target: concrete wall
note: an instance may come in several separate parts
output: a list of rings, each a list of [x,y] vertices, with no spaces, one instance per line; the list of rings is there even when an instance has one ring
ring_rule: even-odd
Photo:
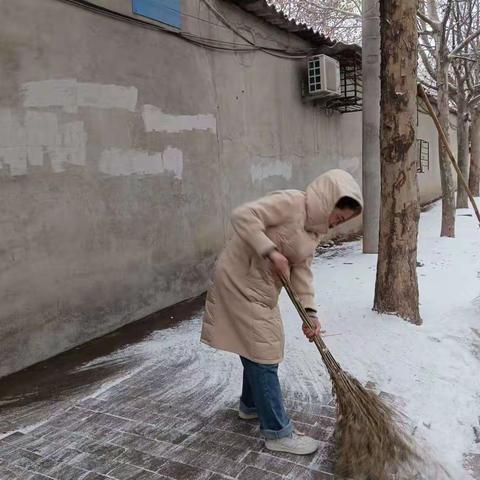
[[[227,235],[231,208],[276,188],[304,188],[312,178],[333,167],[343,167],[361,179],[361,114],[328,114],[310,104],[303,104],[299,95],[303,62],[274,58],[263,53],[218,53],[194,46],[176,37],[107,18],[55,0],[0,0],[0,64],[2,68],[0,99],[0,377],[204,291],[216,255]],[[270,26],[223,0],[213,2],[244,33],[266,46],[307,46],[304,42]],[[183,0],[183,30],[232,42],[239,39],[214,16],[200,0]],[[130,14],[130,0],[100,0],[96,3]]]
[[[439,145],[437,132],[433,121],[429,115],[420,112],[417,130],[417,138],[425,140],[429,142],[430,160],[430,166],[429,170],[418,174],[418,180],[421,203],[427,203],[437,199],[441,194],[440,174],[439,153]],[[456,127],[456,116],[451,115],[450,126],[450,145],[453,153],[456,157],[457,150]],[[452,168],[454,175],[456,174]]]

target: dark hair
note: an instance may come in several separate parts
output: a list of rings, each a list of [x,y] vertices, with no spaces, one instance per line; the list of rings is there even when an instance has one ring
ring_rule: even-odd
[[[342,210],[347,209],[349,209],[355,212],[361,212],[362,209],[360,203],[352,197],[345,196],[340,198],[340,199],[336,204],[336,208],[338,208]]]

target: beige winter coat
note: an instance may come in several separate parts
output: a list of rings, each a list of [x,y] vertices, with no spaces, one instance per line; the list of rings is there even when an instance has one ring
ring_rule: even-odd
[[[291,268],[291,283],[306,308],[316,309],[312,272],[310,268],[314,253],[322,235],[328,231],[328,218],[340,197],[349,196],[363,204],[359,186],[350,174],[341,170],[332,170],[319,177],[310,184],[305,192],[293,190],[278,191],[233,210],[232,221],[234,233],[218,259],[211,286],[207,294],[201,341],[215,348],[235,353],[253,361],[264,364],[280,363],[284,354],[284,336],[283,325],[277,303],[281,287],[279,279],[271,270],[270,262],[263,256],[275,248],[288,258]]]

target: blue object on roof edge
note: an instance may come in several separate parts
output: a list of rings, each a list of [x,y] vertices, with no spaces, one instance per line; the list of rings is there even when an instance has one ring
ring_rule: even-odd
[[[133,13],[152,19],[177,28],[181,28],[180,0],[132,0],[132,9]]]

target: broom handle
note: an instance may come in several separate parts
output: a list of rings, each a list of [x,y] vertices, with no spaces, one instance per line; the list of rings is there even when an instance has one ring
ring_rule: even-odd
[[[435,124],[442,142],[453,165],[459,179],[465,189],[474,209],[476,216],[480,224],[480,213],[474,198],[469,188],[467,183],[460,170],[453,154],[450,148],[446,135],[432,106],[430,102],[426,93],[421,84],[417,84],[417,90],[418,94],[422,99],[426,105],[427,109]]]
[[[304,307],[288,280],[282,276],[280,276],[281,281],[290,299],[294,305],[303,323],[309,328],[314,331],[315,327]],[[315,335],[314,342],[322,357],[323,358],[329,357],[330,362],[334,365],[337,370],[340,370],[340,366],[334,359],[326,345],[320,335]]]
[[[333,383],[334,388],[336,391],[336,382],[342,383],[344,388],[350,391],[350,392],[354,398],[356,395],[352,388],[351,384],[346,375],[329,350],[320,335],[315,335],[314,342],[326,366]],[[280,275],[280,277],[282,284],[300,316],[303,323],[313,330],[315,330],[315,326],[311,320],[303,305],[293,289],[290,283],[287,279]],[[357,405],[361,410],[364,415],[370,418],[373,423],[376,419],[372,419],[365,405],[360,401]]]

